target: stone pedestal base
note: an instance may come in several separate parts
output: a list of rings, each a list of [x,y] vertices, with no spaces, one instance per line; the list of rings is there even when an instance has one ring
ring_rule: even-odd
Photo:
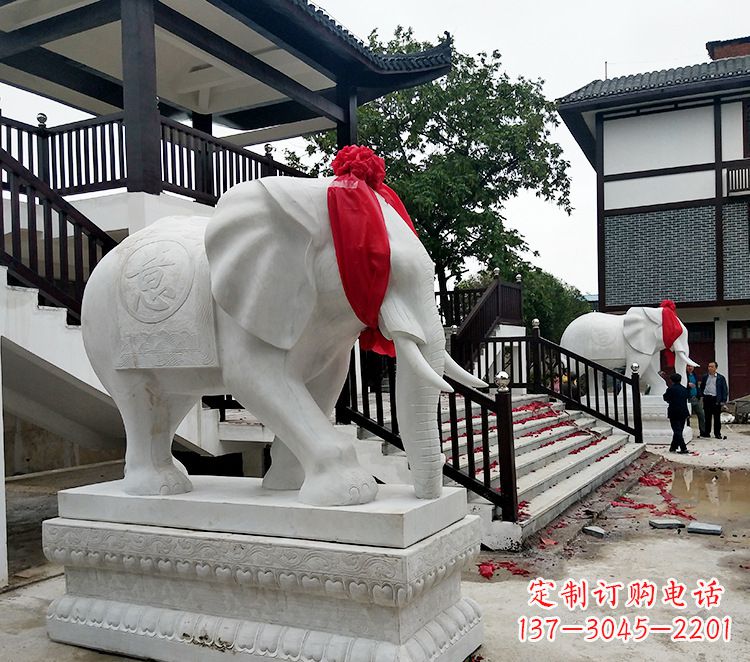
[[[64,516],[44,523],[44,551],[49,560],[65,565],[67,593],[49,606],[48,633],[56,641],[137,657],[176,662],[199,662],[234,659],[251,662],[461,662],[482,644],[483,628],[477,604],[460,596],[460,571],[479,554],[479,518],[462,514],[453,522],[407,546],[378,546],[199,530],[187,528],[73,519]],[[115,514],[128,509],[129,496],[111,493],[105,509]],[[396,507],[386,499],[378,502],[385,513],[409,508],[402,502]],[[276,497],[269,492],[261,500],[263,509]],[[284,522],[286,508],[279,506],[278,521]],[[373,527],[377,526],[378,514],[370,511]],[[403,541],[403,533],[393,532],[395,539]],[[412,498],[414,509],[425,504]],[[157,497],[155,505],[173,497]],[[350,507],[354,513],[367,507]]]
[[[661,396],[655,396],[647,395],[641,397],[641,402],[644,442],[657,445],[670,445],[673,434],[669,419],[667,417],[667,404]],[[693,438],[693,431],[690,427],[686,425],[683,431],[683,439],[687,445]]]

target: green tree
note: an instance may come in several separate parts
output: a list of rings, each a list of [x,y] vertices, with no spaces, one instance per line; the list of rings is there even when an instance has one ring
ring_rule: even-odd
[[[550,273],[526,263],[520,263],[516,271],[511,271],[501,268],[500,277],[505,280],[512,280],[514,272],[522,275],[523,295],[523,311],[524,323],[530,331],[533,318],[539,319],[542,336],[554,342],[559,342],[563,332],[570,322],[581,315],[591,311],[590,306],[579,290],[565,283]],[[490,271],[486,270],[462,281],[457,285],[458,289],[485,287],[495,278]]]
[[[546,100],[542,92],[542,81],[513,80],[503,71],[499,52],[468,55],[453,50],[452,72],[437,81],[393,93],[362,106],[358,113],[360,144],[367,145],[386,160],[386,181],[403,200],[435,265],[440,291],[447,292],[447,279],[463,274],[465,258],[473,257],[483,264],[502,264],[512,269],[528,246],[518,231],[504,227],[503,203],[524,188],[570,212],[568,167],[559,145],[550,140],[550,128],[558,124],[554,104]],[[330,162],[336,151],[335,135],[330,132],[310,137],[306,150],[308,160],[287,152],[291,165],[303,168],[303,161],[314,160],[313,175],[329,174]],[[370,47],[377,52],[413,52],[428,49],[434,44],[416,42],[410,29],[398,28],[391,40],[383,44],[375,31],[370,36]]]

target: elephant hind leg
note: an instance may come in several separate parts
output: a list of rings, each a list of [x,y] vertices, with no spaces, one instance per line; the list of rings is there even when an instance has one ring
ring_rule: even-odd
[[[171,445],[177,427],[196,402],[196,396],[165,394],[149,382],[131,390],[125,398],[115,398],[123,418],[126,432],[126,454],[124,486],[125,493],[137,495],[164,495],[185,493],[192,490],[192,485],[182,466],[172,456]]]

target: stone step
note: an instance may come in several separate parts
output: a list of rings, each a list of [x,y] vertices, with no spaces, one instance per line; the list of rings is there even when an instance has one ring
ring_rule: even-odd
[[[534,450],[544,445],[572,432],[577,428],[588,428],[598,424],[598,421],[592,417],[582,415],[576,418],[568,418],[558,423],[559,427],[537,430],[515,438],[515,446],[516,458],[523,454]]]
[[[541,447],[534,451],[516,457],[516,475],[518,480],[525,475],[549,465],[573,451],[585,446],[595,438],[592,434],[581,431],[580,436],[576,436],[569,439],[563,439],[558,442],[546,447]],[[491,468],[491,475],[494,479],[499,473],[499,456],[496,451],[490,453],[488,457]],[[480,450],[474,453],[475,472],[479,473],[484,467],[484,455]],[[460,468],[468,472],[468,458],[465,454],[459,457]]]
[[[586,447],[576,453],[568,454],[544,467],[520,477],[517,482],[519,502],[530,501],[535,497],[590,465],[599,457],[618,448],[627,442],[628,436],[624,434],[615,434],[604,438],[596,444]]]
[[[645,444],[639,444],[629,441],[619,445],[616,453],[604,457],[605,453],[600,451],[593,462],[565,479],[558,482],[538,495],[528,500],[528,504],[524,509],[529,516],[520,522],[523,538],[528,537],[550,523],[570,506],[591,492],[634,461],[645,450]]]
[[[538,448],[533,451],[523,454],[516,459],[516,471],[517,479],[550,466],[572,454],[577,455],[579,450],[585,447],[600,436],[606,437],[611,434],[611,428],[596,428],[591,432],[587,432],[581,429],[576,436],[556,440],[551,445]]]

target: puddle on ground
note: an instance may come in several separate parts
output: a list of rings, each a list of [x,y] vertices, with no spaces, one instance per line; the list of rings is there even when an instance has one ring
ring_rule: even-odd
[[[672,486],[670,492],[679,499],[679,506],[697,518],[709,520],[719,518],[723,521],[730,520],[746,521],[750,524],[750,471],[744,470],[717,469],[686,467],[674,467]]]

